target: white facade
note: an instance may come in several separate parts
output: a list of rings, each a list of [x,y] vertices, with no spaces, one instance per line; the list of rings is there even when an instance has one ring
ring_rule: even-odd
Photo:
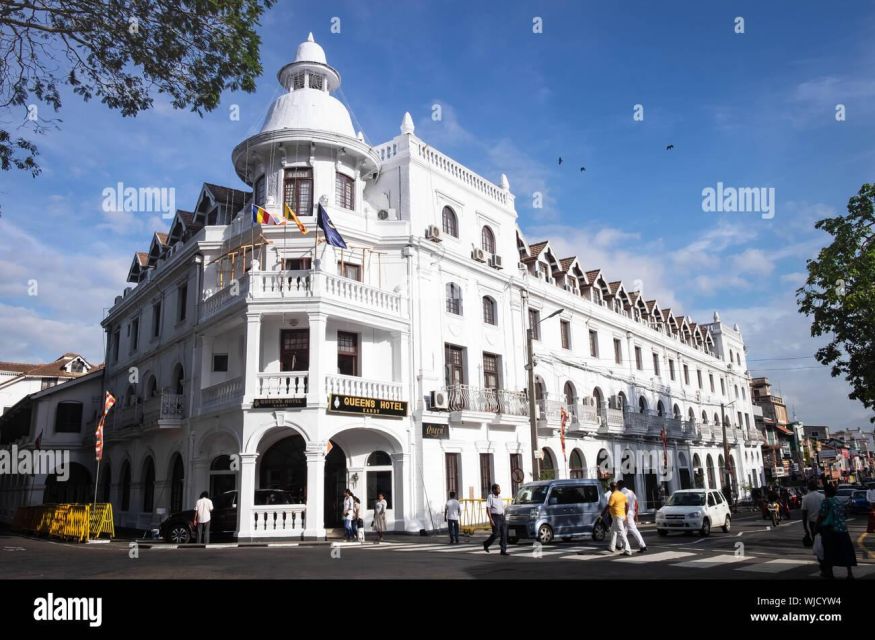
[[[121,526],[154,526],[165,511],[191,507],[201,490],[239,489],[239,538],[321,536],[339,523],[339,491],[348,486],[371,508],[377,489],[388,495],[390,529],[413,532],[440,526],[447,489],[454,488],[462,498],[480,498],[486,485],[497,481],[509,496],[512,465],[532,478],[525,337],[530,311],[561,314],[542,323],[535,343],[539,444],[557,477],[596,476],[600,450],[609,452],[609,464],[629,452],[659,458],[665,450],[686,472],[671,475],[669,491],[695,480],[694,460],[709,486],[721,484],[722,434],[711,430],[724,402],[730,453],[742,484],[761,482],[763,466],[752,418],[742,334],[718,321],[702,326],[666,313],[577,261],[555,257],[548,244],[529,245],[522,236],[506,177],[496,186],[419,140],[407,114],[396,138],[371,148],[353,131],[347,111],[332,95],[341,79],[311,38],[277,76],[287,91],[271,105],[263,130],[234,148],[234,166],[253,194],[206,185],[193,212],[179,212],[168,237],[157,233],[149,252],[136,255],[130,280],[137,285],[120,297],[103,323],[108,335],[106,385],[120,400],[111,417],[106,451],[117,520]],[[333,412],[338,395],[404,403],[402,417]],[[249,199],[280,217],[288,201],[310,232],[303,236],[294,225],[252,225]],[[314,244],[316,204],[320,199],[350,249]],[[260,488],[286,488],[301,501],[296,505],[254,505],[254,491]],[[641,465],[624,475],[650,507],[658,486]],[[424,424],[446,426],[444,438],[423,438]],[[562,410],[568,414],[565,459],[559,442]],[[559,321],[570,323],[570,348],[563,348]],[[590,331],[597,331],[598,357],[590,355]],[[446,410],[431,406],[433,390],[446,401]],[[487,321],[484,296],[495,302]],[[620,340],[619,364],[615,361],[614,340]]]

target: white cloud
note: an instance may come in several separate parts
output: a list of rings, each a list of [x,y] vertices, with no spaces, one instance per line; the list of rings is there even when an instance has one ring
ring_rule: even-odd
[[[732,265],[735,271],[739,274],[746,274],[764,276],[771,274],[774,270],[775,266],[773,260],[764,250],[749,248],[740,253],[732,257]]]

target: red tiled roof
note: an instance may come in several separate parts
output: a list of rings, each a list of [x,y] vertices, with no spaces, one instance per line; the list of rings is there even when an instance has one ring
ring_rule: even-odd
[[[0,362],[0,371],[13,371],[27,376],[38,377],[52,377],[75,378],[84,375],[88,372],[74,373],[67,372],[64,368],[70,361],[81,356],[71,353],[66,353],[53,362],[44,364]],[[91,371],[96,370],[93,366]]]
[[[135,257],[140,267],[148,266],[149,259],[148,252],[136,252]]]
[[[646,301],[647,308],[649,312],[652,312],[654,307],[657,305],[657,301],[654,299],[655,300]]]
[[[600,269],[597,269],[589,271],[586,272],[587,279],[591,284],[594,280],[594,279],[600,275],[601,271]]]
[[[620,281],[617,281],[609,283],[609,290],[610,288],[611,295],[615,295],[622,286],[622,282]]]
[[[563,272],[567,272],[569,268],[573,263],[576,259],[574,256],[569,258],[565,258],[560,260],[560,266]]]
[[[529,251],[530,257],[537,257],[543,250],[547,246],[548,242],[544,241],[529,245]]]

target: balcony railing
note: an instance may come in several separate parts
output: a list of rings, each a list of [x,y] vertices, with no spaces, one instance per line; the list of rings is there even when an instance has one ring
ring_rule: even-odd
[[[501,389],[472,387],[463,383],[446,387],[450,411],[470,411],[485,412],[518,416],[529,416],[527,394]]]
[[[244,377],[238,377],[233,379],[216,384],[201,390],[201,412],[217,410],[241,403],[244,390]]]
[[[321,271],[284,271],[270,272],[250,272],[250,296],[256,300],[264,300],[294,298],[321,297],[349,305],[396,316],[402,314],[402,298],[400,294],[375,287],[351,279]]]
[[[683,420],[679,417],[674,417],[666,419],[666,431],[668,436],[678,438],[682,437],[683,433]]]
[[[250,520],[252,524],[252,537],[281,537],[294,536],[303,534],[306,524],[306,504],[291,504],[287,505],[267,505],[251,507]]]
[[[625,424],[626,432],[632,434],[644,435],[648,431],[650,419],[654,417],[642,412],[625,412]]]
[[[687,440],[693,440],[700,428],[700,426],[698,422],[694,420],[688,420],[683,423],[683,433],[682,437]]]
[[[401,401],[405,400],[404,385],[398,382],[375,380],[367,379],[355,376],[341,375],[326,375],[326,393]]]
[[[205,298],[201,304],[200,317],[201,322],[205,321],[221,312],[228,307],[238,301],[246,300],[245,299],[249,289],[249,279],[248,274],[242,277],[238,280],[232,280],[230,284]]]
[[[185,395],[172,393],[163,390],[160,397],[151,399],[144,403],[143,416],[142,422],[144,427],[167,426],[178,426],[185,418],[185,407],[186,399]]]
[[[601,431],[614,434],[622,433],[624,429],[624,413],[622,409],[616,409],[607,407],[602,409],[602,424],[600,428]]]
[[[308,371],[292,371],[290,372],[258,373],[257,397],[262,398],[306,398],[309,386]]]

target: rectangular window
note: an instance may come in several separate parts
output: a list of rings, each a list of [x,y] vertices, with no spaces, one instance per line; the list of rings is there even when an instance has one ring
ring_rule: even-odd
[[[713,374],[709,373],[709,378],[710,390],[713,394],[715,391],[715,387]]]
[[[263,175],[257,179],[254,186],[254,205],[263,206],[266,201],[266,177]]]
[[[742,413],[743,412],[739,411],[737,413],[737,426],[740,427],[742,426],[743,419],[742,418]]]
[[[286,204],[299,216],[308,216],[313,215],[313,187],[312,170],[309,168],[293,168],[291,169],[286,169],[284,175],[284,204]]]
[[[703,383],[702,372],[701,370],[697,370],[697,380],[698,388],[701,390],[703,387]]]
[[[510,454],[511,487],[511,496],[515,497],[519,490],[523,482],[517,482],[513,479],[515,474],[514,472],[518,469],[522,470],[522,454]]]
[[[532,331],[532,335],[534,340],[540,340],[540,311],[533,309],[529,309],[528,313],[529,317],[529,324]]]
[[[282,371],[307,371],[309,368],[309,329],[296,329],[292,330],[281,330],[280,339],[281,343],[280,352],[280,362]]]
[[[120,344],[120,330],[116,329],[112,336],[112,343],[111,350],[113,362],[118,362],[119,358]]]
[[[311,258],[307,257],[302,258],[289,258],[284,260],[283,265],[284,270],[297,271],[307,271],[311,270]]]
[[[213,354],[213,372],[228,372],[228,354]]]
[[[725,396],[726,394],[725,382],[723,378],[721,378],[720,381],[721,390],[721,394]]]
[[[675,369],[674,360],[670,359],[669,360],[669,368],[670,378],[673,382],[675,379]]]
[[[139,318],[135,318],[131,324],[131,351],[134,352],[138,349],[139,339]]]
[[[590,351],[591,357],[597,358],[599,357],[598,340],[598,336],[597,331],[591,330],[589,331]]]
[[[688,365],[684,363],[683,367],[684,379],[684,384],[689,386],[690,382],[690,381]]]
[[[79,433],[81,430],[83,410],[83,406],[81,402],[59,402],[56,407],[55,433]]]
[[[636,367],[639,370],[643,370],[643,363],[642,352],[640,347],[636,346],[634,349],[635,353],[635,357]]]
[[[343,262],[338,262],[338,272],[342,277],[361,282],[362,280],[362,271],[360,265]]]
[[[615,359],[615,363],[620,365],[623,363],[622,348],[621,340],[615,338],[613,341],[614,345]]]
[[[464,355],[464,348],[447,344],[445,348],[446,378],[446,382],[447,386],[465,384]]]
[[[162,306],[160,301],[153,304],[152,325],[152,336],[157,338],[160,334],[161,320],[161,310]]]
[[[483,365],[484,387],[488,389],[497,389],[501,387],[500,380],[500,356],[489,353],[483,353]]]
[[[657,353],[653,353],[653,363],[655,376],[660,376],[660,365],[659,356]]]
[[[335,200],[337,206],[350,210],[354,210],[354,192],[355,180],[341,173],[336,173],[336,186]]]
[[[359,338],[358,334],[348,332],[338,331],[337,335],[338,353],[338,372],[342,375],[356,376],[360,375],[359,370]]]
[[[187,313],[187,297],[188,285],[186,283],[181,285],[178,290],[177,301],[177,321],[181,322],[185,321]]]
[[[451,492],[455,493],[457,498],[461,498],[460,492],[461,486],[461,482],[460,473],[461,465],[460,461],[461,453],[445,453],[446,485],[447,496]]]
[[[564,320],[560,320],[561,344],[562,348],[567,350],[571,350],[571,326],[569,321]]]
[[[493,482],[494,475],[493,454],[487,453],[482,453],[480,456],[480,472],[481,498],[486,499],[490,493]]]
[[[750,427],[750,425],[749,414],[744,414],[744,418],[745,426],[748,430]]]

